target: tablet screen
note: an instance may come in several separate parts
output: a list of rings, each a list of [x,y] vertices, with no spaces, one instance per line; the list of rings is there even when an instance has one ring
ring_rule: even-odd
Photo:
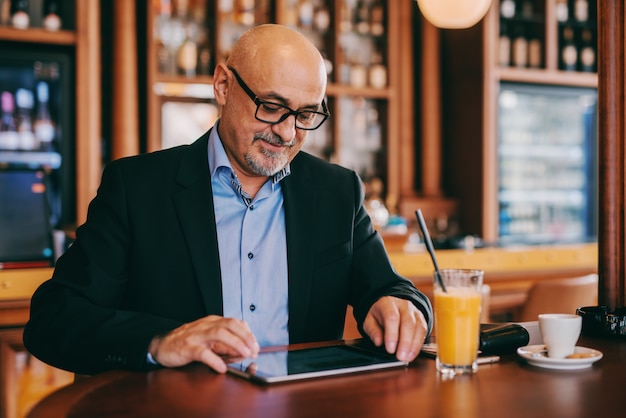
[[[409,363],[399,361],[393,356],[349,345],[336,345],[295,350],[260,353],[257,358],[228,364],[230,372],[257,382],[268,383],[288,381],[309,378],[351,373],[370,370],[405,366]]]

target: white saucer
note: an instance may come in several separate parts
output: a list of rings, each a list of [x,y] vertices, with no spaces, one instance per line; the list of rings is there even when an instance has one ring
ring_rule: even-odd
[[[551,369],[570,370],[589,368],[595,362],[601,359],[603,355],[599,350],[576,346],[574,354],[583,355],[586,357],[557,359],[547,357],[547,354],[545,345],[529,345],[517,349],[517,354],[526,359],[529,364],[538,367]]]

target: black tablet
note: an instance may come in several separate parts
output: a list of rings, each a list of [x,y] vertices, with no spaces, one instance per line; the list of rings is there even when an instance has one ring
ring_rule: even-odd
[[[397,360],[394,356],[353,345],[334,345],[292,350],[286,350],[260,353],[257,358],[234,362],[228,364],[228,371],[233,374],[258,383],[274,383],[367,371],[401,367],[406,367],[408,363]]]

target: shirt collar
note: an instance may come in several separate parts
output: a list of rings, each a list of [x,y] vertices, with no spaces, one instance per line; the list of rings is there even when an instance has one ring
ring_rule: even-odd
[[[234,175],[234,171],[225,151],[221,140],[218,133],[218,129],[219,119],[210,132],[208,144],[208,154],[209,170],[212,178],[220,167],[224,167],[230,170]],[[288,164],[281,170],[272,176],[272,180],[273,184],[277,184],[286,177],[291,174],[290,164]]]

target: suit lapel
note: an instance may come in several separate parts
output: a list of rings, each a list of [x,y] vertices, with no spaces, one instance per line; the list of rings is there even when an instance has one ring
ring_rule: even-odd
[[[314,233],[312,220],[315,212],[316,197],[313,189],[310,184],[311,180],[308,171],[295,159],[292,163],[292,174],[286,177],[283,182],[283,188],[285,209],[288,267],[289,323],[290,340],[304,340],[307,329],[306,325],[310,299],[310,292],[312,277],[312,265],[313,261],[312,238]]]
[[[214,211],[207,154],[208,132],[191,146],[181,160],[177,180],[182,189],[172,195],[182,230],[185,237],[207,313],[218,314],[223,314],[221,278]]]

